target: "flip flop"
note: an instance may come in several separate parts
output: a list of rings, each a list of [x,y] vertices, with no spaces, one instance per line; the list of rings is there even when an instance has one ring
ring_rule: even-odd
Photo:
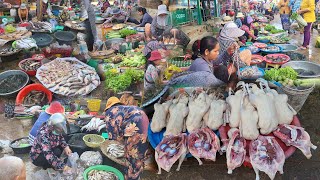
[[[299,49],[304,50],[308,49],[307,48],[303,46],[302,46],[300,47],[299,48]]]

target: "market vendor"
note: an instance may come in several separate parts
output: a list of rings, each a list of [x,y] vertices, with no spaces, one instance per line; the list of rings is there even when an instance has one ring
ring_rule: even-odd
[[[219,53],[221,54],[225,53],[230,46],[234,44],[238,44],[237,42],[238,38],[244,35],[245,33],[246,32],[238,28],[236,24],[232,22],[231,22],[227,24],[226,24],[221,31],[220,35],[218,40],[219,40],[220,49]],[[231,59],[225,61],[224,64],[227,64],[232,63],[237,67],[242,67],[246,65],[243,61],[240,60],[240,58],[239,51],[236,51],[234,55],[233,55]]]
[[[151,24],[146,24],[145,27],[145,32],[147,41],[151,40],[152,37],[155,37],[164,36],[164,34],[172,34],[174,35],[178,33],[178,31],[177,29],[173,29],[170,20],[170,16],[168,11],[167,10],[167,6],[165,5],[159,5],[158,8],[157,16],[154,18]]]
[[[151,56],[148,60],[144,77],[144,89],[145,91],[152,90],[155,86],[156,84],[160,84],[162,79],[161,78],[161,69],[159,69],[159,65],[163,62],[165,62],[165,61],[162,57],[161,53],[157,50],[151,52]]]
[[[58,101],[55,101],[50,104],[50,106],[43,112],[41,112],[38,118],[32,128],[29,134],[29,142],[31,145],[33,144],[39,129],[40,129],[43,124],[44,123],[48,121],[51,116],[52,115],[56,113],[65,113],[65,109],[64,108]]]
[[[87,0],[81,0],[79,4],[81,4],[81,11],[82,17],[79,19],[83,20],[86,28],[86,41],[88,48],[89,51],[92,51],[94,46],[97,50],[98,49],[102,46],[103,42],[99,39],[97,32],[95,21],[95,12],[93,6],[91,5],[91,1]]]
[[[243,21],[245,16],[243,16],[245,15],[241,12],[237,14],[236,17],[235,23],[239,29],[240,28],[242,27],[242,21]]]
[[[138,10],[139,15],[143,16],[142,17],[141,21],[140,19],[140,25],[139,23],[138,27],[145,27],[145,25],[149,23],[150,24],[152,23],[153,19],[147,12],[146,9],[147,8],[139,7]]]
[[[14,156],[6,156],[1,158],[0,159],[0,176],[2,180],[26,180],[26,168],[25,164],[21,158]]]
[[[32,163],[36,166],[42,167],[43,169],[52,168],[56,170],[67,171],[71,168],[66,165],[67,158],[64,159],[60,158],[63,152],[68,156],[72,153],[72,152],[62,135],[67,133],[67,118],[63,114],[59,113],[55,113],[49,118],[48,122],[45,122],[40,129],[37,134],[30,152],[30,156]]]
[[[235,51],[237,47],[236,44],[230,44],[226,51],[222,52],[223,53],[219,55],[220,46],[218,40],[215,38],[210,36],[206,36],[208,37],[204,37],[201,41],[196,41],[193,46],[193,55],[192,57],[194,60],[189,69],[189,71],[197,72],[198,71],[205,71],[210,73],[220,80],[226,83],[229,81],[229,73],[227,68],[226,63],[231,57]],[[235,72],[230,72],[230,74],[234,73]]]
[[[18,16],[16,16],[16,19],[15,19],[17,23],[21,22],[19,23],[25,22],[29,20],[31,20],[31,14],[30,16],[29,11],[26,4],[22,3],[19,8],[18,11]]]
[[[148,130],[149,120],[147,116],[139,107],[133,106],[125,106],[121,104],[119,99],[115,97],[110,97],[107,102],[105,111],[106,119],[105,117],[106,127],[106,132],[108,132],[109,138],[111,140],[117,140],[125,145],[125,156],[128,162],[128,166],[125,170],[125,180],[135,180],[140,178],[140,175],[144,168],[144,163],[147,158],[148,149],[147,134]]]
[[[112,16],[105,21],[105,23],[113,23],[111,22],[118,23],[124,23],[129,22],[139,25],[137,24],[141,24],[137,20],[131,17],[130,18],[130,14],[124,11],[120,10],[120,8],[116,8],[111,12]]]
[[[162,50],[166,50],[166,47],[163,42],[163,38],[162,37],[158,37],[158,39],[155,37],[153,37],[145,46],[142,52],[144,56],[145,56],[147,60],[148,59],[151,57],[151,52],[155,50],[161,51]]]

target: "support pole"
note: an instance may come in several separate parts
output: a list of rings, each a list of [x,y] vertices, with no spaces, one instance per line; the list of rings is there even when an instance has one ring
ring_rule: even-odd
[[[198,25],[201,25],[202,23],[202,15],[200,3],[200,0],[197,0],[197,5],[198,17],[197,15],[198,21]]]

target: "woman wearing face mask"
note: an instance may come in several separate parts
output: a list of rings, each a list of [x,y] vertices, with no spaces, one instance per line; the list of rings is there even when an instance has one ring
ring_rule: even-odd
[[[66,166],[67,159],[61,159],[60,157],[63,152],[68,156],[73,152],[70,149],[63,136],[63,134],[67,134],[67,119],[63,114],[59,113],[55,113],[49,118],[48,122],[44,123],[38,132],[30,152],[30,157],[34,165],[41,167],[45,169],[50,168],[57,170],[66,171],[71,167]]]
[[[167,10],[167,6],[165,5],[159,5],[158,7],[158,11],[157,15],[153,20],[151,24],[146,24],[145,27],[145,31],[147,40],[148,42],[151,38],[152,37],[159,37],[165,35],[163,34],[168,34],[170,33],[174,35],[179,31],[176,29],[172,29],[172,25],[170,22],[170,18],[169,13]]]

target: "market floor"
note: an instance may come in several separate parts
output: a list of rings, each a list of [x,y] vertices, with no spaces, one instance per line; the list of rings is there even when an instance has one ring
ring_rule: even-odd
[[[206,162],[200,167],[194,158],[189,158],[183,163],[180,172],[175,172],[176,165],[174,165],[170,173],[163,171],[161,175],[156,175],[156,165],[154,162],[149,165],[153,168],[144,171],[141,179],[146,180],[161,180],[165,179],[172,180],[194,180],[229,179],[235,179],[239,180],[246,179],[255,179],[255,174],[253,170],[246,167],[237,168],[231,176],[227,174],[226,160],[225,155],[217,155],[217,162]],[[294,154],[294,155],[287,159],[284,166],[284,174],[282,175],[277,174],[275,179],[294,180],[313,180],[320,179],[320,151],[318,150],[314,151],[311,159],[306,159],[298,149]],[[320,113],[319,109],[320,105],[320,90],[318,89],[313,92],[309,97],[299,115],[300,120],[302,125],[310,135],[313,143],[320,148]],[[6,119],[4,115],[0,115],[0,140],[13,140],[28,135],[30,128],[24,128],[19,120]],[[314,48],[315,40],[317,36],[319,36],[318,32],[314,30],[313,32],[311,44],[309,50],[299,51],[308,57],[308,60],[320,64],[320,49]],[[23,156],[21,156],[27,164],[27,180],[31,180],[34,179],[33,174],[38,169],[34,167],[26,155]],[[292,35],[291,44],[300,45],[303,39],[303,34]],[[5,70],[18,68],[16,66],[17,61],[12,62],[7,62],[3,64]],[[269,179],[264,173],[260,173],[262,179]],[[279,27],[279,16],[274,22]],[[0,154],[1,157],[4,154]]]

